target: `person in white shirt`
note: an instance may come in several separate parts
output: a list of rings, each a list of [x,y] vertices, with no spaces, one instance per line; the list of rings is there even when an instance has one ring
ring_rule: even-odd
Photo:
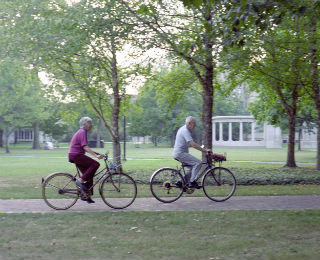
[[[212,150],[202,147],[195,142],[194,141],[191,135],[191,131],[192,132],[196,126],[196,121],[194,117],[190,116],[186,118],[185,125],[179,128],[176,137],[173,153],[173,157],[177,160],[183,163],[187,164],[191,166],[191,177],[188,186],[190,188],[199,188],[199,186],[196,181],[195,181],[201,168],[202,164],[201,160],[200,160],[193,156],[189,154],[189,148],[190,146],[202,152],[209,152]]]

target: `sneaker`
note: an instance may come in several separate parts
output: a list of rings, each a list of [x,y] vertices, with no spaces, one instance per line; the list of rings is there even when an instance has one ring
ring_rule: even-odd
[[[80,199],[83,201],[87,201],[88,197],[84,192],[81,192],[80,195]]]
[[[188,188],[193,189],[200,189],[201,187],[201,185],[200,187],[196,181],[192,181],[194,182],[189,183]]]
[[[88,197],[87,199],[87,203],[91,204],[96,202],[90,198],[92,197]]]
[[[86,192],[88,191],[88,188],[84,185],[86,184],[82,183],[78,180],[76,180],[76,185],[82,190]]]

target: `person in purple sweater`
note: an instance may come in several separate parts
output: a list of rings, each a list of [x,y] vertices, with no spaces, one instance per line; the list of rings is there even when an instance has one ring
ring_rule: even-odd
[[[86,155],[85,154],[86,152],[90,154],[94,157],[98,159],[102,159],[103,155],[99,153],[95,152],[89,148],[88,143],[87,136],[87,132],[91,130],[92,126],[92,119],[88,117],[84,117],[80,119],[80,128],[72,137],[68,156],[70,162],[75,163],[82,173],[81,179],[75,181],[79,188],[88,193],[88,198],[81,198],[89,203],[94,203],[94,201],[89,197],[93,195],[93,191],[88,191],[93,184],[93,178],[95,173],[100,165],[97,161]]]

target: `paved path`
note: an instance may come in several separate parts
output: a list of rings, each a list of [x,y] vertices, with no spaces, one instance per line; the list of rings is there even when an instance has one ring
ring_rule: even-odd
[[[12,200],[0,200],[0,213],[41,213],[64,212],[97,212],[120,211],[126,212],[133,211],[196,211],[237,210],[293,210],[316,209],[320,209],[320,196],[306,195],[308,196],[235,196],[227,201],[218,203],[212,201],[205,197],[181,197],[178,201],[168,204],[162,203],[153,198],[137,198],[131,206],[123,210],[113,210],[103,203],[101,199],[95,199],[96,203],[90,205],[85,202],[79,200],[74,206],[66,211],[57,211],[48,207],[42,199],[30,199],[24,200],[20,199]]]

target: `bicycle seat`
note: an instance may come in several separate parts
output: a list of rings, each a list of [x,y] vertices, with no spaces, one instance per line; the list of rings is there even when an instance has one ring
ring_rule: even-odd
[[[176,158],[173,158],[182,164],[182,167],[191,167],[193,166],[186,163],[182,162]]]
[[[74,163],[75,165],[75,162],[73,160],[69,159],[70,164],[71,163]]]

